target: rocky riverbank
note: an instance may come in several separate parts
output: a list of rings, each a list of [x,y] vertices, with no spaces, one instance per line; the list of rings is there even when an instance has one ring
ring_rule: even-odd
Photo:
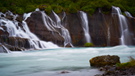
[[[108,55],[104,55],[102,56],[98,56],[91,59],[90,60],[90,65],[93,67],[99,67],[99,70],[105,72],[102,74],[98,74],[94,76],[135,76],[135,59],[131,57],[130,58],[129,62],[124,63],[120,63],[119,57],[115,55],[112,56]]]
[[[104,71],[104,73],[100,75],[101,74],[97,75],[94,76],[135,76],[135,66],[129,67],[124,67],[110,66],[107,66],[99,68],[100,71]]]

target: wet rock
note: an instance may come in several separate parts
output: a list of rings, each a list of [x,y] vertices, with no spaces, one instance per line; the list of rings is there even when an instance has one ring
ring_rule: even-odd
[[[8,20],[13,20],[13,16],[9,15],[8,16],[7,14],[5,18],[10,19]]]
[[[62,74],[69,73],[69,71],[61,71],[60,73]]]
[[[18,15],[16,19],[17,21],[22,22],[23,18],[23,16],[22,15]]]
[[[72,47],[72,45],[68,43],[65,47]]]
[[[69,30],[71,36],[72,42],[74,46],[83,46],[84,44],[85,42],[86,44],[85,40],[84,33],[81,23],[81,19],[79,13],[70,13],[72,14],[67,14],[67,16],[64,20],[63,23],[65,27]]]
[[[127,68],[124,67],[120,68],[116,66],[106,66],[101,68],[105,69],[101,71],[104,71],[104,73],[100,75],[100,74],[94,76],[135,76],[135,66],[133,67],[125,67]]]
[[[21,51],[27,49],[31,49],[30,42],[29,44],[29,39],[25,38],[15,37],[10,37],[6,35],[1,35],[0,38],[0,43],[1,43],[11,50],[12,51]]]
[[[54,30],[50,30],[46,27],[48,26],[49,28],[49,26],[44,24],[44,21],[42,17],[42,13],[39,11],[35,11],[37,12],[33,12],[31,15],[31,17],[29,17],[26,21],[31,32],[35,34],[37,37],[38,35],[38,39],[39,38],[42,40],[47,41],[51,41],[56,44],[60,46],[63,46],[64,40],[64,38],[58,33],[60,32],[56,32],[60,30],[58,29]],[[49,22],[49,18],[47,22],[49,23],[47,24],[52,24]]]
[[[108,65],[115,65],[116,63],[120,63],[120,58],[118,56],[114,55],[110,56],[111,55],[105,55],[101,56],[98,56],[93,58],[89,60],[91,66],[96,67],[100,67]]]

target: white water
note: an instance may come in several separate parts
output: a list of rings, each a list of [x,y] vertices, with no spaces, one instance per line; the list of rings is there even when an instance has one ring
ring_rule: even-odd
[[[85,39],[87,43],[91,43],[91,38],[89,32],[88,20],[87,15],[85,12],[81,11],[80,12],[80,16],[82,21],[82,25],[84,33]]]
[[[46,13],[42,11],[41,14],[42,12],[42,17],[44,24],[49,31],[54,31],[58,32],[58,31],[54,29],[56,28],[54,28],[56,24],[55,23]]]
[[[95,74],[102,73],[95,68],[91,68],[89,63],[89,59],[90,59],[93,57],[101,55],[116,55],[120,56],[121,63],[122,62],[126,62],[130,59],[127,57],[131,56],[135,58],[135,47],[120,46],[117,46],[113,47],[107,47],[101,48],[103,47],[97,48],[67,48],[49,49],[33,51],[18,52],[6,53],[0,53],[0,76],[94,76]],[[66,71],[65,70],[69,72],[70,73],[61,74],[62,71]]]
[[[3,45],[0,45],[0,53],[10,53],[11,51]]]
[[[61,21],[61,20],[58,15],[54,12],[53,13],[55,17],[56,21],[55,23],[46,13],[42,11],[41,14],[42,12],[42,17],[44,24],[47,28],[49,31],[53,31],[57,32],[63,37],[65,41],[64,42],[64,46],[68,45],[68,44],[73,47],[71,38],[69,32],[66,28],[62,26]],[[57,28],[61,29],[61,32],[60,32],[56,30]]]
[[[62,26],[60,17],[53,11],[53,13],[55,17],[57,23],[57,27],[60,27],[61,28],[61,32],[62,36],[63,37],[65,41],[64,42],[64,46],[68,45],[68,44],[72,46],[73,47],[71,38],[68,30],[63,26]],[[64,12],[64,16],[63,19],[65,17],[65,13]]]
[[[125,11],[126,16],[129,17],[133,18],[133,16],[127,11]]]
[[[122,45],[131,45],[132,43],[131,42],[131,38],[130,33],[128,28],[128,24],[125,16],[123,15],[122,14],[120,8],[118,7],[113,6],[112,8],[112,12],[113,16],[114,14],[118,15],[120,26],[120,34],[121,32],[120,43]]]
[[[23,17],[24,19],[22,22],[22,24],[23,28],[21,28],[18,24],[18,23],[15,19],[12,21],[7,19],[3,17],[0,19],[0,24],[1,30],[6,31],[8,32],[10,37],[16,37],[25,38],[29,39],[29,43],[30,43],[32,49],[39,49],[43,48],[41,49],[46,48],[57,48],[58,46],[50,42],[41,41],[37,36],[30,31],[28,26],[26,22],[25,21],[29,16],[30,18],[31,13],[26,14],[26,12]],[[16,15],[14,15],[10,12],[7,13],[11,15],[15,18],[18,16]],[[5,30],[1,27],[4,26],[8,29]]]

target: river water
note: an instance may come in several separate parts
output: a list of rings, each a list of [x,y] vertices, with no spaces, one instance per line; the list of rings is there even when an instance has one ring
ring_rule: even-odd
[[[126,62],[128,61],[130,56],[134,57],[135,59],[135,47],[131,46],[130,47],[126,46],[116,46],[114,47],[100,47],[82,48],[63,48],[51,49],[37,50],[29,51],[15,52],[7,53],[0,53],[0,76],[93,76],[96,74],[100,74],[103,72],[98,71],[98,69],[90,67],[89,60],[90,59],[93,57],[101,55],[116,55],[120,56],[120,61],[122,62]],[[67,73],[60,73],[64,71],[69,72]]]

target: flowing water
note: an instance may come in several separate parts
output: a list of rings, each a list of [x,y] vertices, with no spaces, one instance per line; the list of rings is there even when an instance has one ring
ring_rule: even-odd
[[[61,20],[58,15],[54,12],[52,10],[53,15],[54,13],[54,17],[56,21],[56,22],[51,19],[46,13],[42,11],[41,14],[42,12],[42,18],[44,22],[44,24],[47,28],[49,31],[54,31],[59,33],[59,35],[60,35],[64,38],[65,42],[64,40],[64,46],[68,45],[68,44],[73,47],[71,38],[69,32],[66,28],[62,26],[61,21]],[[60,31],[56,30],[58,29],[62,30]]]
[[[120,25],[120,34],[121,32],[120,43],[122,45],[131,45],[132,43],[131,38],[130,34],[131,35],[129,30],[127,21],[125,16],[123,15],[122,14],[120,8],[118,7],[113,6],[112,9],[112,14],[115,15],[113,14],[118,15],[118,17]],[[129,13],[128,14],[129,16]]]
[[[12,12],[8,11],[9,12],[6,12],[6,14],[1,13],[0,14],[4,15],[5,17],[7,13],[8,15],[9,13],[9,15],[13,16],[14,19],[12,20],[7,19],[3,17],[0,18],[0,30],[7,31],[8,32],[10,37],[14,37],[27,38],[29,41],[29,43],[32,49],[40,49],[43,48],[41,49],[46,48],[55,48],[53,47],[57,48],[59,47],[51,42],[41,41],[35,34],[31,32],[26,22],[25,21],[29,16],[30,18],[31,13],[27,13],[26,15],[26,12],[23,16],[22,27],[20,26],[18,21],[15,20],[17,16],[18,15],[13,15]],[[1,28],[3,27],[6,27],[6,29]],[[18,46],[17,44],[16,46]]]
[[[71,38],[68,30],[61,24],[61,20],[59,16],[53,11],[53,13],[55,17],[57,25],[57,27],[61,28],[61,34],[65,41],[64,42],[64,46],[68,45],[68,44],[72,46],[73,47]],[[64,17],[63,18],[67,16],[65,14],[64,12]]]
[[[103,73],[94,68],[90,67],[89,60],[90,59],[93,57],[101,55],[116,55],[120,56],[121,63],[122,62],[127,62],[129,58],[127,57],[131,56],[135,58],[135,47],[131,46],[130,47],[126,46],[117,46],[113,47],[103,47],[85,48],[64,48],[50,49],[38,50],[19,52],[13,52],[6,54],[8,53],[0,53],[0,76],[94,76],[95,74],[99,74]],[[67,71],[70,73],[60,73],[63,71]]]
[[[127,11],[123,12],[125,13],[127,17],[129,17],[133,18],[133,16]]]
[[[82,23],[82,27],[84,32],[85,39],[87,43],[91,43],[91,38],[89,32],[89,28],[87,15],[85,12],[81,11],[80,10],[80,15]]]

